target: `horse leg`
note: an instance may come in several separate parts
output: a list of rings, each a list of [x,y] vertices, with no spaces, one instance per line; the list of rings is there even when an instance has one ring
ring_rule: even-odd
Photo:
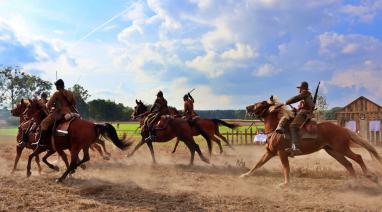
[[[77,166],[78,162],[78,155],[81,149],[82,148],[76,147],[72,147],[71,151],[71,161],[68,168],[67,169],[64,173],[60,178],[55,181],[57,182],[61,182],[66,178],[68,174],[73,172]]]
[[[79,166],[80,166],[84,163],[90,160],[89,149],[90,148],[83,148],[83,152],[84,156],[82,160],[78,162],[77,167],[76,165],[75,169]]]
[[[243,174],[239,177],[242,178],[247,177],[253,174],[254,171],[264,165],[267,161],[273,157],[274,157],[274,154],[267,150],[266,153],[264,153],[260,160],[257,163],[251,170],[246,173]]]
[[[107,157],[110,157],[111,155],[112,154],[108,152],[106,148],[105,141],[100,139],[96,140],[98,141],[98,145],[99,143],[103,149],[103,150]]]
[[[16,158],[15,158],[13,170],[11,172],[12,174],[16,171],[18,162],[21,156],[22,152],[24,148],[19,148],[21,147],[16,146]]]
[[[215,141],[218,145],[220,150],[220,154],[224,153],[223,152],[223,149],[221,143],[221,141],[217,138],[214,136],[213,137],[212,135],[211,140]]]
[[[65,164],[67,169],[69,168],[69,164],[68,159],[66,153],[62,150],[57,150],[57,152],[63,160]]]
[[[34,157],[44,151],[44,149],[38,146],[29,156],[28,158],[27,171],[27,177],[30,177],[31,173],[31,162],[33,158]]]
[[[227,144],[226,145],[230,147],[231,149],[235,149],[233,147],[229,142],[220,132],[219,132],[214,133]]]
[[[195,150],[193,146],[194,145],[192,145],[188,142],[184,140],[181,140],[185,143],[189,150],[191,155],[190,160],[189,166],[192,166],[194,161]]]
[[[342,165],[344,166],[349,173],[352,178],[356,178],[356,174],[354,169],[351,163],[345,158],[344,154],[337,152],[329,148],[324,148],[327,153],[335,159]]]
[[[173,153],[175,153],[176,150],[180,140],[177,138],[174,148],[172,152]]]
[[[41,168],[39,155],[36,155],[35,160],[38,167],[38,171],[40,175],[41,174],[42,168]]]
[[[344,154],[349,158],[350,158],[356,162],[360,165],[365,176],[372,181],[376,183],[378,183],[378,176],[373,173],[369,171],[364,162],[361,156],[361,155],[355,153],[349,148],[348,147]]]
[[[94,152],[94,148],[97,152],[98,151],[102,158],[106,160],[101,148],[98,144],[95,143],[90,146],[90,147]]]
[[[55,151],[49,150],[42,159],[45,164],[50,168],[56,171],[59,171],[59,167],[52,164],[48,162],[47,158],[51,156],[51,155],[55,153]]]
[[[140,143],[137,144],[134,149],[131,153],[127,155],[127,157],[131,157],[145,142],[143,138],[142,139],[140,142]]]
[[[289,164],[288,153],[286,151],[282,150],[281,149],[278,153],[280,159],[283,167],[284,181],[285,182],[279,185],[281,186],[288,185],[290,181],[290,168]]]
[[[191,137],[187,140],[188,139],[184,140],[188,142],[184,142],[187,144],[187,143],[194,148],[192,148],[193,150],[193,154],[196,151],[203,162],[208,163],[210,163],[209,159],[204,156],[201,151],[198,144],[196,144],[195,140]],[[193,157],[192,159],[192,164],[193,162]],[[191,154],[192,156],[194,155],[192,154]]]
[[[157,163],[155,158],[154,151],[153,147],[152,142],[148,142],[146,143],[148,147],[149,147],[153,162],[155,165]]]

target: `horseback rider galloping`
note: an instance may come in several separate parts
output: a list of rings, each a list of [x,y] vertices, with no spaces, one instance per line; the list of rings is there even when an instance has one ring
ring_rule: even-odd
[[[194,110],[194,100],[190,93],[186,93],[183,98],[184,102],[184,117],[188,120],[190,120],[196,116],[197,116],[196,112]]]
[[[290,126],[290,130],[292,142],[292,147],[289,151],[294,155],[301,154],[300,146],[299,141],[299,132],[298,134],[300,128],[312,113],[314,109],[314,103],[312,95],[309,90],[309,86],[307,82],[303,81],[297,88],[299,89],[299,95],[293,97],[286,101],[285,105],[289,105],[300,101],[298,108],[297,108],[295,117],[289,126]],[[288,117],[281,118],[278,126],[276,132],[280,133],[284,133],[284,127],[290,118]]]
[[[45,119],[41,123],[41,128],[40,139],[36,142],[31,145],[37,145],[45,148],[45,141],[49,133],[49,128],[53,125],[55,121],[62,119],[66,114],[73,112],[77,112],[75,108],[76,103],[74,95],[71,91],[65,89],[64,82],[61,78],[55,82],[55,85],[57,90],[46,104],[47,109],[50,110],[54,106],[53,112],[49,113]]]
[[[168,111],[167,100],[164,98],[162,90],[157,93],[157,97],[154,103],[149,112],[151,112],[150,113],[145,120],[144,127],[144,129],[148,129],[149,135],[145,140],[147,143],[147,141],[151,142],[155,140],[155,133],[154,124],[159,120],[161,116],[169,113]]]

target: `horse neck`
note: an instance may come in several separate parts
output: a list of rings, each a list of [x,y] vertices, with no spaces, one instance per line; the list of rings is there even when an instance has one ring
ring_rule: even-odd
[[[270,132],[274,131],[277,127],[279,121],[278,116],[278,114],[276,113],[268,113],[263,117],[264,119],[264,124],[265,132]]]

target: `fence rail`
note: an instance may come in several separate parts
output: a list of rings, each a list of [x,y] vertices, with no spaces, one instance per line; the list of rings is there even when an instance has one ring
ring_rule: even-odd
[[[223,133],[222,133],[224,137],[226,137],[229,143],[233,145],[239,145],[258,144],[263,144],[264,142],[259,141],[255,141],[255,137],[257,134],[251,128],[249,129],[245,129],[244,131],[236,130],[227,131]],[[117,134],[121,137],[125,134],[128,136],[140,136],[139,131],[131,130],[117,130]]]

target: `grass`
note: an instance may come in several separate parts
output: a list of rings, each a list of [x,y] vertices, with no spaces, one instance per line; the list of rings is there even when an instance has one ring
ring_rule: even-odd
[[[0,135],[3,136],[16,136],[18,131],[18,128],[0,128]]]

